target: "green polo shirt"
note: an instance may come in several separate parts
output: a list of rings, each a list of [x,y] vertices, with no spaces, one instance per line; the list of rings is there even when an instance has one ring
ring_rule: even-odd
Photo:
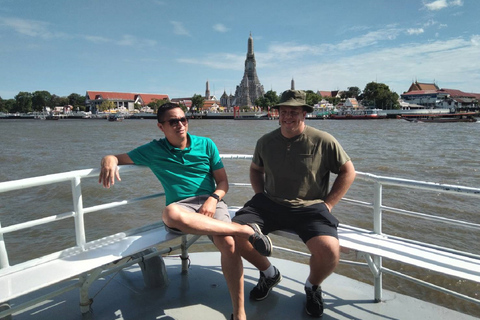
[[[211,194],[216,188],[213,172],[224,167],[217,148],[213,141],[209,138],[196,136],[188,134],[190,141],[190,147],[182,150],[171,145],[166,138],[152,141],[129,152],[128,154],[132,161],[137,165],[141,165],[148,166],[160,181],[165,191],[166,197],[166,205],[189,197],[207,194]]]
[[[290,139],[283,136],[279,128],[261,137],[257,142],[252,162],[265,169],[265,194],[273,201],[289,207],[301,207],[323,202],[329,191],[329,182],[330,172],[338,174],[341,166],[351,159],[333,136],[321,130],[306,126],[305,130],[299,135]]]

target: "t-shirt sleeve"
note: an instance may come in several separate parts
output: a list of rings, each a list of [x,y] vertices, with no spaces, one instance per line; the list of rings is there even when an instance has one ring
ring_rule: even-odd
[[[217,147],[214,142],[210,139],[207,139],[208,143],[207,143],[209,155],[210,157],[210,165],[213,171],[224,168],[224,165],[220,156],[219,151]]]
[[[260,167],[264,167],[263,158],[262,160],[261,153],[261,143],[262,139],[259,139],[256,144],[255,149],[253,155],[252,162],[256,165]]]
[[[350,158],[338,141],[332,136],[330,136],[330,140],[327,144],[327,148],[329,156],[325,158],[328,159],[328,167],[331,172],[338,174],[342,165],[351,160]]]
[[[147,155],[151,155],[152,153],[151,151],[153,142],[154,143],[158,143],[155,141],[151,142],[136,148],[127,153],[128,155],[131,159],[136,165],[143,165],[148,166],[150,163],[150,157]]]

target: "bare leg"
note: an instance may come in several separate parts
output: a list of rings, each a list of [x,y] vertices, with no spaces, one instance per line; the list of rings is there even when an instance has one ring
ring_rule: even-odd
[[[245,320],[246,318],[244,303],[244,285],[243,266],[240,254],[235,249],[235,244],[234,239],[230,236],[213,236],[214,242],[221,253],[221,258],[222,270],[229,290],[233,308],[234,320]]]
[[[229,223],[217,220],[210,217],[185,210],[184,208],[175,204],[169,204],[164,210],[162,218],[165,224],[172,228],[176,228],[187,234],[206,235],[234,235],[246,239],[253,234],[253,229],[247,225],[242,225],[234,223]]]
[[[319,236],[309,239],[306,244],[311,253],[310,262],[310,273],[308,280],[314,285],[320,285],[334,270],[338,264],[340,256],[340,248],[338,239],[330,236]]]
[[[256,251],[252,246],[249,241],[243,238],[236,237],[235,240],[237,250],[241,255],[244,258],[253,265],[260,271],[266,270],[271,264],[267,257],[263,256]]]

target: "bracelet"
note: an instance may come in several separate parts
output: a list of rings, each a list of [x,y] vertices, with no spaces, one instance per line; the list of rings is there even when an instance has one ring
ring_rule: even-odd
[[[215,193],[213,193],[209,196],[212,197],[217,200],[217,204],[220,200],[220,197]]]

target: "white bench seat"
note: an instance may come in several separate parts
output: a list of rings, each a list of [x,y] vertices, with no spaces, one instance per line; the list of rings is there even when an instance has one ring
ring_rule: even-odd
[[[340,227],[338,231],[341,246],[361,252],[390,259],[456,277],[477,282],[480,282],[480,257],[457,251],[441,249],[432,245],[384,235],[379,235],[371,233],[366,230],[355,229],[351,229],[347,227]]]
[[[397,238],[390,237],[386,235],[378,235],[366,230],[343,225],[340,225],[338,229],[339,241],[341,247],[372,256],[377,256],[435,271],[444,274],[476,282],[480,282],[480,257],[465,253],[442,250],[432,245],[424,243],[410,241],[406,239]],[[297,240],[301,239],[297,235],[288,231],[275,231],[274,234]]]
[[[102,268],[110,264],[139,253],[162,243],[181,237],[181,235],[167,232],[161,223],[156,224],[116,234],[87,243],[83,249],[77,247],[71,248],[33,260],[6,268],[0,269],[0,303],[6,302],[21,296],[88,273],[95,269]]]

